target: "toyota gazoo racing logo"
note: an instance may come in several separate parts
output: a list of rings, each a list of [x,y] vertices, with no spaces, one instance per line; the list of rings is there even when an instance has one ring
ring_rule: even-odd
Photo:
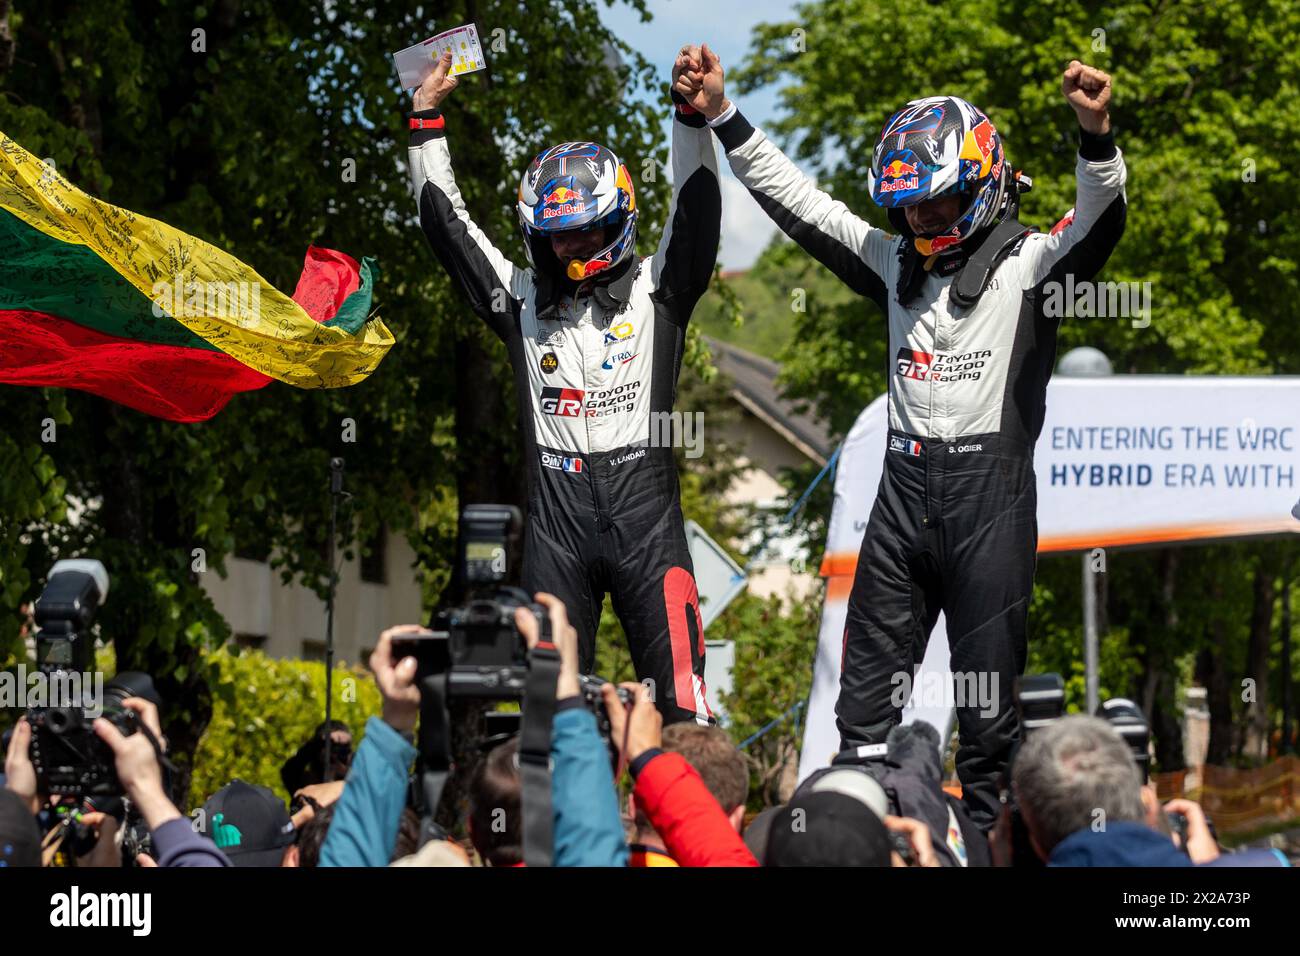
[[[583,473],[583,463],[580,458],[559,455],[541,450],[540,455],[541,463],[544,467],[569,473]]]
[[[901,348],[898,353],[896,361],[897,375],[906,378],[948,382],[965,380],[978,381],[992,356],[991,350],[979,350],[957,355],[931,355],[927,353]]]
[[[633,360],[639,354],[628,350],[624,350],[616,353],[608,357],[601,365],[604,370],[612,370],[618,364],[625,364]]]
[[[905,348],[900,348],[896,358],[897,372],[899,376],[925,381],[932,365],[933,358],[930,354]]]
[[[607,346],[617,344],[628,341],[635,336],[635,331],[633,323],[629,321],[626,321],[605,330],[603,344]]]
[[[637,381],[606,390],[590,393],[586,406],[586,417],[594,418],[631,411],[641,382]]]
[[[889,435],[889,448],[891,452],[901,453],[915,457],[919,457],[922,452],[922,447],[919,441],[908,439],[895,435]]]
[[[584,393],[584,390],[549,386],[543,387],[540,397],[540,406],[543,413],[549,415],[563,417],[580,417]]]
[[[978,381],[992,355],[991,350],[979,350],[957,355],[935,355],[931,373],[933,378],[940,381],[960,381],[965,380]]]

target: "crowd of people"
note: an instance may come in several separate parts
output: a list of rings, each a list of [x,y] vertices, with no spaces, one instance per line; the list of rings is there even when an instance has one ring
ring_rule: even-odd
[[[1223,852],[1198,804],[1180,799],[1161,804],[1142,777],[1129,746],[1106,720],[1082,715],[1063,717],[1025,737],[1009,771],[1002,813],[989,834],[972,824],[961,802],[943,791],[937,731],[918,723],[895,729],[883,764],[830,766],[803,781],[787,802],[746,821],[749,774],[746,759],[721,726],[682,722],[667,726],[646,685],[626,684],[630,703],[610,684],[601,688],[610,731],[606,741],[581,690],[577,635],[560,600],[542,593],[560,663],[551,739],[552,863],[556,866],[1125,866],[1286,865],[1275,851]],[[345,724],[323,725],[281,771],[294,803],[288,806],[269,788],[233,779],[187,818],[165,787],[165,744],[156,703],[137,697],[125,701],[148,731],[126,735],[101,717],[93,730],[111,748],[125,800],[95,800],[78,813],[77,826],[90,835],[74,852],[79,866],[342,866],[524,866],[524,801],[517,735],[493,745],[470,771],[464,839],[442,833],[426,839],[410,799],[420,701],[415,658],[393,659],[393,641],[409,629],[398,626],[383,633],[369,663],[384,704],[355,751]],[[49,833],[66,823],[59,799],[42,794],[28,751],[32,730],[23,719],[10,734],[0,795],[0,866],[37,866],[50,862]],[[530,649],[539,641],[537,618],[521,610],[515,622]],[[331,763],[345,778],[326,782],[323,740],[330,736]],[[123,820],[141,820],[147,839],[129,840]],[[620,805],[618,779],[626,768],[631,795]]]

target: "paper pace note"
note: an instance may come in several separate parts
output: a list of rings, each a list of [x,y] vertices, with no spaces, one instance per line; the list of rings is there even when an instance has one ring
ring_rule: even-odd
[[[454,76],[485,69],[486,63],[475,24],[471,23],[444,32],[391,55],[402,88],[407,90],[419,87],[431,72],[444,51],[450,50],[453,56],[450,74]]]

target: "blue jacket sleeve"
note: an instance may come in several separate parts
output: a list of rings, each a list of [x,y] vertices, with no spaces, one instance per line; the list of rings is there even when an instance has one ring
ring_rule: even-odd
[[[213,842],[194,831],[189,821],[184,818],[176,818],[165,823],[152,832],[154,849],[159,867],[228,867],[232,865],[230,861]]]
[[[593,715],[583,707],[561,709],[554,717],[552,743],[553,771],[552,777],[555,851],[554,866],[626,866],[628,854],[607,747],[599,736]]]
[[[394,848],[407,793],[407,772],[417,750],[391,727],[373,715],[367,722],[365,736],[355,756],[321,851],[320,867],[350,866],[381,867],[388,865]]]

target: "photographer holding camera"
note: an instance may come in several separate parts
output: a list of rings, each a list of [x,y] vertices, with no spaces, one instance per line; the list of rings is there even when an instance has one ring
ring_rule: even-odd
[[[353,758],[343,792],[334,807],[333,818],[320,854],[320,866],[386,866],[392,855],[406,798],[408,770],[417,753],[413,741],[420,710],[420,693],[415,685],[416,661],[413,657],[392,660],[392,641],[397,636],[422,631],[417,625],[403,625],[384,630],[368,662],[383,700],[381,716],[368,718],[364,737]]]
[[[333,720],[329,724],[321,723],[294,755],[282,765],[280,773],[282,782],[287,793],[296,795],[305,788],[344,779],[351,761],[351,748],[353,741],[350,729],[343,721]],[[331,744],[328,764],[326,760],[326,740],[327,736]]]
[[[163,866],[221,866],[230,864],[217,848],[194,833],[167,795],[162,765],[167,763],[152,678],[139,672],[121,672],[104,688],[99,680],[92,680],[95,641],[92,629],[96,613],[109,593],[109,575],[100,560],[81,558],[56,561],[34,606],[36,660],[41,675],[52,689],[48,699],[30,707],[14,729],[5,760],[6,787],[19,794],[32,814],[46,816],[48,832],[43,840],[43,861],[86,866],[121,866],[123,845],[138,865],[154,864],[142,847],[152,835],[152,852]],[[118,830],[125,827],[124,840],[118,841]],[[129,797],[130,811],[120,797]]]
[[[413,736],[420,713],[420,692],[416,683],[417,661],[413,656],[394,659],[394,642],[422,631],[418,626],[404,625],[384,631],[369,661],[383,700],[382,718],[370,717],[321,852],[321,866],[384,866],[389,864],[407,791],[408,769],[417,754]],[[580,689],[577,630],[569,623],[565,605],[555,596],[539,592],[535,597],[549,617],[552,642],[560,657],[552,741],[555,866],[622,865],[627,858],[607,751]],[[515,611],[515,625],[530,651],[543,639],[533,610],[522,606]],[[474,839],[486,859],[490,851],[478,833]]]
[[[1131,748],[1111,722],[1097,717],[1071,714],[1052,722],[1027,737],[1012,767],[1012,786],[1034,850],[1049,866],[1269,866],[1288,865],[1272,851],[1249,850],[1237,853],[1222,853],[1200,805],[1180,798],[1161,805],[1151,785],[1144,785]],[[1001,824],[994,834],[995,845],[1003,838],[1005,829]],[[1177,820],[1176,832],[1170,833],[1169,820]]]
[[[618,748],[621,765],[626,765],[635,781],[634,796],[637,806],[663,841],[669,855],[682,867],[735,866],[758,866],[757,861],[736,830],[726,812],[710,792],[697,770],[679,753],[666,752],[662,745],[663,720],[645,685],[623,684],[624,689],[635,693],[632,707],[623,706],[615,686],[607,684],[602,690],[611,726],[611,739]]]
[[[229,859],[209,840],[197,833],[164,791],[159,748],[165,748],[157,707],[143,698],[127,698],[122,704],[137,714],[141,724],[150,733],[135,733],[125,737],[111,721],[100,718],[93,725],[94,733],[113,750],[118,777],[127,795],[143,818],[152,836],[158,867],[222,867],[231,865]]]
[[[125,735],[110,721],[100,717],[93,722],[93,732],[113,752],[115,769],[123,791],[143,819],[152,837],[156,860],[144,856],[140,865],[168,867],[227,867],[231,863],[213,843],[196,833],[167,795],[163,785],[162,769],[153,739],[164,744],[156,705],[146,700],[132,697],[124,700],[122,705],[134,713],[147,732]],[[32,730],[25,718],[15,726],[5,761],[6,787],[17,794],[35,817],[47,801],[38,793],[37,772],[28,754]],[[93,850],[77,859],[80,866],[120,866],[120,852],[115,839],[120,824],[114,816],[98,810],[79,814],[80,823],[97,831]]]

